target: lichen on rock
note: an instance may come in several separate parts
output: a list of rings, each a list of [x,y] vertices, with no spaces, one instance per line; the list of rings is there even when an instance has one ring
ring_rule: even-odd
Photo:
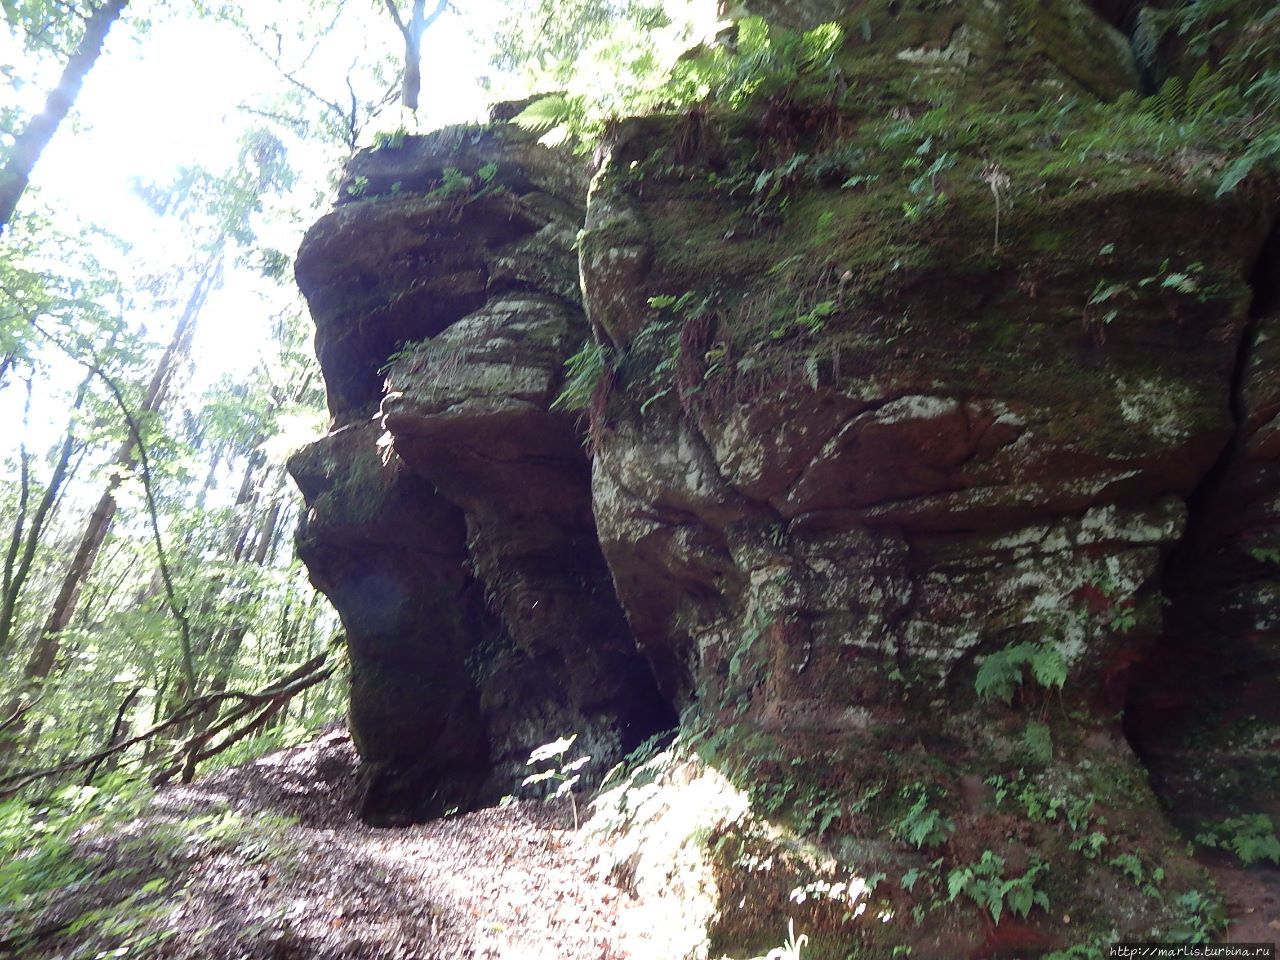
[[[1037,956],[1119,940],[1174,937],[1207,880],[1178,831],[1209,815],[1275,811],[1278,600],[1277,203],[1273,179],[1219,192],[1225,158],[1179,126],[1174,149],[1157,149],[1137,101],[1139,66],[1114,24],[1129,22],[1125,4],[1041,3],[762,4],[751,12],[801,31],[833,18],[845,29],[828,91],[817,97],[782,94],[620,120],[609,129],[594,166],[505,125],[454,129],[357,158],[347,180],[365,187],[312,230],[299,261],[338,429],[293,461],[310,510],[300,536],[304,560],[342,613],[351,644],[356,738],[398,816],[425,817],[512,790],[531,746],[577,731],[602,772],[653,735],[675,729],[652,758],[633,761],[602,804],[596,828],[623,830],[637,895],[681,908],[665,957],[763,953],[797,917],[815,956]],[[587,411],[562,410],[566,361],[590,340],[596,353]],[[1226,787],[1207,788],[1195,765],[1208,763]],[[679,890],[664,861],[687,865]]]

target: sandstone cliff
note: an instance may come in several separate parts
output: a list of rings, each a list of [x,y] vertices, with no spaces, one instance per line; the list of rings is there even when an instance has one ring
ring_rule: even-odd
[[[290,464],[309,506],[298,540],[303,561],[344,618],[352,664],[351,727],[370,772],[365,815],[382,824],[429,818],[515,792],[532,748],[574,732],[597,782],[616,761],[596,822],[632,835],[632,856],[616,867],[673,916],[669,957],[768,949],[792,917],[817,957],[1028,956],[1214,928],[1212,888],[1180,835],[1246,814],[1280,815],[1280,353],[1280,241],[1276,184],[1263,170],[1220,190],[1230,157],[1195,141],[1139,95],[1215,70],[1276,68],[1280,16],[1243,3],[1201,50],[1133,4],[983,2],[852,4],[795,1],[752,7],[780,32],[840,21],[842,41],[814,94],[783,85],[763,96],[617,122],[593,157],[547,148],[502,118],[364,152],[349,167],[343,201],[308,233],[296,269],[314,316],[335,428]],[[1138,47],[1114,25],[1151,33]]]

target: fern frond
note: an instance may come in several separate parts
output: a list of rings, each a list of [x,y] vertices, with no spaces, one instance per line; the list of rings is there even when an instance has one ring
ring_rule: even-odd
[[[1151,97],[1148,106],[1149,112],[1160,120],[1169,121],[1176,119],[1180,114],[1182,110],[1185,86],[1180,77],[1175,75],[1169,77],[1161,86],[1158,92]]]
[[[829,64],[833,55],[843,44],[844,32],[840,25],[834,22],[828,22],[808,30],[800,36],[798,55],[799,62],[807,69],[817,69]]]
[[[532,132],[547,131],[565,123],[571,116],[571,107],[566,97],[560,94],[553,94],[536,99],[510,121],[522,129]]]
[[[1213,102],[1218,91],[1217,80],[1207,62],[1201,65],[1193,76],[1186,89],[1185,102],[1185,112],[1187,116],[1193,119],[1203,116],[1208,108]]]

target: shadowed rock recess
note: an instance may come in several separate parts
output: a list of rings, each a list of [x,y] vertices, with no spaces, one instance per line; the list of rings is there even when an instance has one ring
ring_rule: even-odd
[[[784,939],[788,917],[811,938],[805,957],[920,957],[1090,956],[1112,939],[1176,937],[1220,922],[1211,883],[1184,838],[1241,814],[1280,814],[1280,263],[1276,185],[1259,175],[1218,196],[1223,158],[1157,150],[1102,105],[1199,64],[1174,36],[1136,60],[1127,35],[1139,5],[1056,2],[846,3],[790,0],[752,10],[791,31],[839,20],[845,35],[824,96],[777,95],[614,123],[594,159],[543,146],[508,122],[453,128],[360,154],[347,171],[342,202],[307,234],[296,269],[314,318],[335,429],[290,463],[309,508],[298,535],[300,555],[345,622],[352,662],[351,729],[370,773],[365,815],[375,823],[407,822],[493,801],[518,787],[531,748],[573,732],[599,775],[643,742],[679,727],[670,747],[645,750],[608,779],[596,820],[628,837],[617,874],[674,918],[665,957],[760,953]],[[1261,5],[1217,35],[1275,59],[1280,21]],[[594,391],[582,412],[553,408],[572,354],[577,383]],[[1081,150],[1093,124],[1112,131],[1108,146]]]

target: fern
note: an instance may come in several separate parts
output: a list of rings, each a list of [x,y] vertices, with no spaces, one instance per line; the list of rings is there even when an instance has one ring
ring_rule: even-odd
[[[1209,824],[1207,829],[1196,837],[1197,842],[1210,847],[1228,849],[1238,857],[1246,868],[1258,862],[1266,860],[1280,865],[1280,841],[1277,837],[1271,818],[1264,814],[1247,814],[1231,818],[1219,824]]]
[[[926,846],[932,847],[944,843],[955,830],[955,823],[940,812],[930,806],[929,796],[923,788],[917,788],[918,792],[914,803],[892,826],[893,832],[898,838],[909,842],[919,849]]]
[[[844,36],[843,30],[837,23],[827,22],[803,33],[798,41],[798,58],[802,66],[807,70],[821,70],[831,65],[835,54],[843,44]]]
[[[1054,644],[1038,645],[1029,655],[1028,662],[1035,680],[1039,685],[1047,689],[1061,689],[1065,684],[1068,674],[1067,664]]]
[[[1192,117],[1201,117],[1207,112],[1218,92],[1218,81],[1207,62],[1200,66],[1187,85],[1185,95],[1185,113]]]
[[[1258,167],[1268,163],[1280,163],[1280,127],[1258,138],[1223,172],[1219,180],[1216,195],[1220,197],[1234,189]]]
[[[1025,918],[1034,906],[1047,910],[1049,906],[1048,894],[1034,888],[1036,879],[1049,868],[1045,863],[1034,859],[1025,874],[1007,880],[1003,876],[1005,860],[990,850],[986,850],[978,862],[952,870],[947,876],[948,902],[953,902],[963,894],[991,915],[993,922],[998,924],[1006,905],[1013,914]]]
[[[1151,113],[1159,119],[1166,121],[1172,121],[1180,115],[1185,87],[1183,81],[1178,76],[1174,75],[1167,78],[1158,91],[1150,100],[1149,108]]]
[[[1011,647],[988,655],[980,667],[975,682],[975,689],[981,699],[997,699],[1007,704],[1011,704],[1014,692],[1022,679],[1021,667],[1013,655]]]
[[[534,132],[545,131],[565,121],[569,114],[569,103],[563,95],[554,94],[535,99],[510,121],[522,129]]]
[[[1023,742],[1029,754],[1036,760],[1042,763],[1049,763],[1053,758],[1053,744],[1050,729],[1045,723],[1034,721],[1027,724],[1023,737]]]
[[[583,410],[588,406],[596,387],[604,373],[606,357],[604,345],[593,342],[589,342],[565,361],[565,378],[562,388],[550,407],[555,410]]]
[[[1015,692],[1026,680],[1024,670],[1029,669],[1031,678],[1044,689],[1062,689],[1069,674],[1067,664],[1056,646],[1051,643],[1024,642],[1006,647],[987,656],[979,668],[975,681],[975,690],[981,699],[997,699],[1010,706]]]

